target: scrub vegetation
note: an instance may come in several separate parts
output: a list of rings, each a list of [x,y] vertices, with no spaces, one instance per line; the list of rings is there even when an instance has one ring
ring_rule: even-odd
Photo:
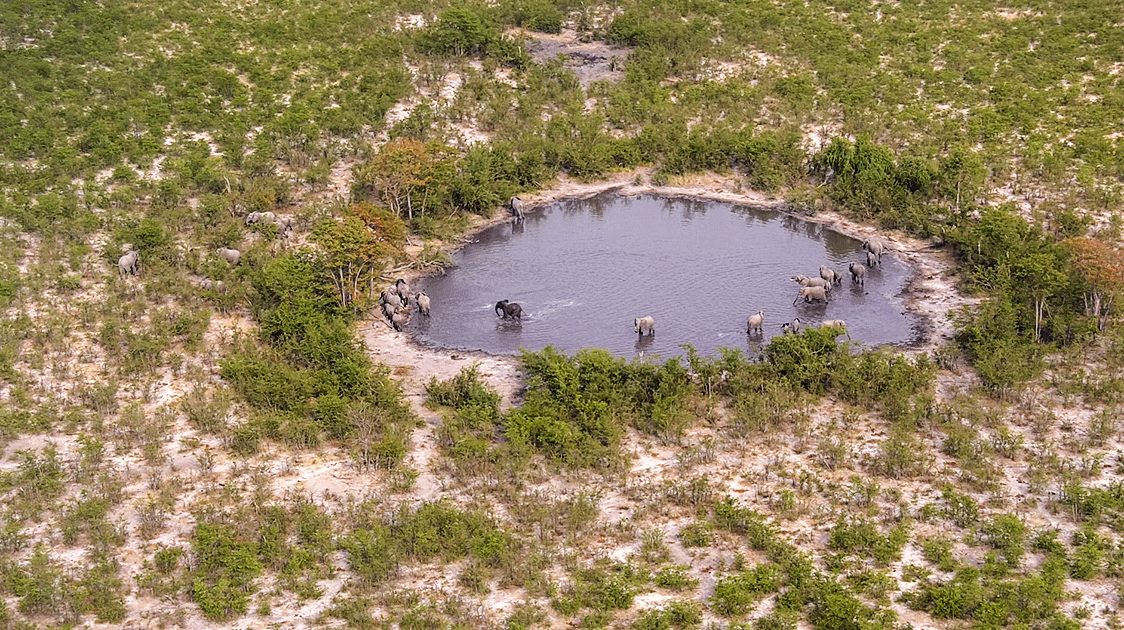
[[[1124,447],[1120,435],[1124,358],[1122,231],[1124,8],[1116,2],[791,2],[499,0],[491,3],[240,0],[0,2],[0,628],[207,627],[772,629],[777,628],[1120,628],[1124,581]],[[713,356],[627,361],[595,349],[568,356],[549,348],[519,356],[527,390],[510,405],[476,365],[408,392],[404,374],[372,358],[356,330],[378,319],[378,294],[398,277],[441,266],[446,246],[492,215],[513,195],[623,174],[659,187],[705,173],[778,198],[792,214],[840,216],[947,254],[970,305],[954,313],[955,338],[927,353],[865,348],[820,329],[775,338],[754,358],[732,348]],[[245,220],[252,211],[292,218],[291,234],[278,222]],[[138,251],[139,274],[119,273],[118,258]],[[590,49],[621,53],[589,73]],[[538,54],[560,40],[585,53]],[[234,265],[215,253],[226,246],[242,252]]]

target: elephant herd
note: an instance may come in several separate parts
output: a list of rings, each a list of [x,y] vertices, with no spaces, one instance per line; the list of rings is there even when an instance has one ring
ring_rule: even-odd
[[[794,306],[803,299],[804,303],[821,303],[826,304],[833,288],[843,283],[841,274],[827,266],[820,266],[818,278],[798,274],[790,279],[800,285],[797,296],[793,301]],[[864,288],[867,269],[881,265],[881,258],[888,248],[882,241],[868,240],[862,243],[862,249],[865,253],[866,266],[859,262],[849,263],[848,268],[852,283]],[[746,332],[751,335],[759,335],[763,334],[764,311],[759,311],[748,318]],[[787,322],[782,325],[782,334],[799,334],[804,325],[798,316],[791,322]],[[837,328],[842,330],[842,334],[848,334],[845,321],[837,319],[820,322],[820,328]]]
[[[401,331],[404,325],[408,322],[411,311],[411,305],[416,308],[418,312],[429,318],[431,303],[430,298],[423,292],[412,293],[408,284],[404,279],[399,278],[394,285],[383,291],[380,298],[380,305],[383,314],[396,331]]]
[[[281,236],[287,236],[293,231],[293,218],[280,216],[272,212],[251,212],[244,217],[244,225],[266,224],[273,225]],[[118,277],[135,276],[140,272],[140,253],[131,248],[118,259]],[[237,266],[243,253],[236,248],[220,247],[214,250],[217,258],[223,260],[231,266]],[[199,282],[199,287],[204,290],[222,292],[226,290],[224,281],[205,278]]]

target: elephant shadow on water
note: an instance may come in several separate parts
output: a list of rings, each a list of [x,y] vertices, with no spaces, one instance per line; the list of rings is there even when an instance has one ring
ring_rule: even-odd
[[[521,221],[516,219],[511,222],[511,234],[523,234],[525,226],[525,221]]]
[[[655,339],[655,335],[638,335],[638,339],[634,346],[635,350],[639,353],[648,350],[653,344]]]

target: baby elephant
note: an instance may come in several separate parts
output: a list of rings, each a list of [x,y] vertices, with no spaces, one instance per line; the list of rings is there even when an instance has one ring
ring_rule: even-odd
[[[522,310],[521,306],[517,303],[509,302],[509,300],[502,300],[496,303],[495,308],[496,314],[501,316],[502,319],[517,319],[521,320]]]
[[[750,317],[747,322],[747,334],[751,334],[756,330],[757,334],[762,334],[762,327],[764,314],[763,311],[759,311]]]
[[[873,252],[867,251],[867,266],[872,267],[880,265],[880,259],[878,255]]]
[[[861,286],[865,286],[865,277],[866,269],[862,264],[856,263],[850,263],[849,268],[852,278],[852,283],[857,283]]]
[[[790,323],[786,323],[782,325],[782,334],[798,334],[802,331],[803,323],[798,316]]]
[[[655,322],[653,317],[648,316],[638,318],[634,319],[634,331],[640,334],[640,336],[649,335],[654,335]]]
[[[815,301],[827,303],[827,291],[825,287],[819,286],[806,286],[801,288],[798,296],[794,299],[793,304],[794,305],[803,297],[805,303],[810,303]]]

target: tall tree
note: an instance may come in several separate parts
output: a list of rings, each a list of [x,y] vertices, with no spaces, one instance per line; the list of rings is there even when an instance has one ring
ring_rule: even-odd
[[[1087,315],[1097,316],[1098,331],[1104,332],[1116,298],[1124,287],[1124,254],[1119,250],[1111,247],[1099,241],[1084,237],[1067,239],[1065,243],[1070,251],[1074,267],[1084,283],[1085,310]]]

